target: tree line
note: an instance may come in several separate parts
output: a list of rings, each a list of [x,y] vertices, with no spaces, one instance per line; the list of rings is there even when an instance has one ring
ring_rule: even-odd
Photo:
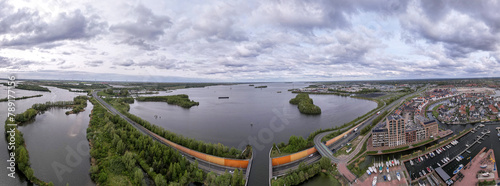
[[[137,101],[157,101],[166,102],[169,104],[177,105],[182,107],[185,108],[189,108],[193,106],[198,106],[199,104],[200,103],[189,99],[189,96],[185,94],[180,94],[180,95],[160,96],[137,97]]]
[[[50,90],[48,88],[39,86],[40,85],[30,84],[18,84],[14,87],[17,89],[28,90],[35,91],[39,91],[50,92]],[[8,84],[6,83],[0,83],[4,85],[4,86],[8,86]]]
[[[301,113],[311,115],[316,115],[321,114],[321,109],[317,106],[313,104],[313,101],[310,97],[309,99],[309,95],[305,93],[298,93],[296,97],[291,99],[289,102],[290,103],[296,105],[298,105],[298,108]]]
[[[40,97],[44,95],[34,95],[32,96],[26,96],[14,98],[14,100],[19,100],[32,98],[36,97]],[[0,99],[0,102],[5,102],[9,100],[8,98],[2,98],[4,99]]]
[[[218,176],[214,173],[206,173],[197,167],[199,162],[191,163],[176,150],[154,140],[150,137],[142,134],[125,120],[117,115],[113,115],[108,112],[93,99],[94,107],[91,117],[89,128],[87,130],[87,137],[91,144],[90,154],[96,161],[92,165],[90,170],[92,179],[99,185],[124,185],[128,184],[137,185],[146,185],[145,175],[153,180],[155,185],[186,185],[193,182],[198,183],[203,183],[207,185],[244,185],[245,181],[242,173],[237,170],[232,175],[228,173]]]

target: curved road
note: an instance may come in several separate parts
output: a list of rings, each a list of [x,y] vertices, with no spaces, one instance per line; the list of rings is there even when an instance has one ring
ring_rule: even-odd
[[[325,144],[320,141],[325,136],[335,131],[332,131],[321,133],[315,136],[314,140],[315,146],[318,151],[322,155],[329,158],[332,162],[341,164],[344,166],[348,162],[359,152],[362,145],[358,145],[354,152],[346,158],[342,159],[337,158],[332,155],[331,148],[328,148]],[[407,98],[420,93],[424,91],[428,87],[426,86],[420,90],[411,94],[405,96],[401,98],[396,101],[393,101],[390,105],[386,106],[379,110],[380,112],[384,112],[390,109],[390,113],[402,102],[406,100]],[[336,142],[332,144],[333,149],[338,149],[342,145],[347,143],[356,138],[359,134],[359,132],[350,132],[347,136]],[[359,131],[366,127],[366,126],[370,125],[377,116],[378,115],[373,115],[367,119],[357,126]],[[369,132],[364,138],[360,144],[362,144],[365,139],[369,136]],[[348,178],[352,178],[353,174],[349,175],[343,175]],[[346,173],[349,174],[350,172]],[[352,181],[354,180],[349,180]]]
[[[93,91],[92,96],[103,106],[109,111],[113,114],[118,115],[121,117],[142,133],[151,137],[155,140],[161,143],[170,147],[170,146],[155,136],[151,135],[151,131],[148,130],[127,117],[118,111],[113,107],[96,95],[98,91]],[[211,171],[220,175],[225,173],[225,171],[233,171],[236,169],[234,168],[221,166],[219,165],[210,163],[200,159],[198,159],[198,167],[203,170],[207,172],[211,172]],[[189,162],[194,163],[195,161],[195,157],[190,156],[190,155],[178,150],[177,151],[183,156],[188,158],[186,158]],[[247,169],[240,169],[240,171],[243,171],[243,174],[246,174]]]
[[[361,122],[358,127],[358,132],[348,134],[347,137],[341,139],[333,143],[330,147],[326,147],[321,141],[323,137],[331,133],[344,129],[344,128],[317,134],[314,139],[315,146],[318,151],[312,155],[290,163],[273,167],[273,176],[281,176],[292,170],[298,169],[300,163],[304,162],[308,165],[316,162],[320,160],[322,156],[321,154],[325,154],[325,156],[330,158],[334,163],[347,162],[356,154],[358,154],[354,152],[359,152],[362,145],[358,145],[358,148],[354,149],[353,153],[354,155],[342,160],[329,154],[333,151],[330,149],[339,149],[344,144],[348,143],[352,140],[359,136],[359,132],[365,127],[371,124],[378,115],[374,115],[370,116],[364,116],[368,118]],[[427,86],[414,93],[405,96],[395,101],[390,104],[383,107],[376,111],[383,112],[387,110],[392,109],[407,98],[420,93],[424,91],[427,87]]]

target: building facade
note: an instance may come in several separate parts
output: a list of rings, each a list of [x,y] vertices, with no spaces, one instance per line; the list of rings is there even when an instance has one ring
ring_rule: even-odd
[[[425,122],[422,124],[425,129],[425,137],[427,138],[432,137],[436,137],[438,134],[439,130],[438,125],[435,119],[430,121]]]
[[[380,123],[373,128],[375,129],[372,129],[372,146],[375,147],[379,147],[388,146],[388,134],[387,129],[385,125],[385,123]]]
[[[397,146],[401,145],[406,144],[405,129],[405,120],[399,115],[391,115],[387,117],[386,123],[388,134],[388,146]]]

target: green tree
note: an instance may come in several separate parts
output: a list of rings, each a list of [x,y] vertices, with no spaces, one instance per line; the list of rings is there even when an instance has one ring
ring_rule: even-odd
[[[134,179],[136,184],[141,185],[142,185],[143,179],[144,177],[143,172],[140,168],[136,168],[136,170],[134,172]]]
[[[154,179],[155,184],[158,186],[163,186],[167,185],[167,181],[165,179],[161,174],[157,174]]]

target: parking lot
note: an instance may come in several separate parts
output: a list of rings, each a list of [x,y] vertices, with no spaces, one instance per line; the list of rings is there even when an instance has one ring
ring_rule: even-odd
[[[421,177],[429,174],[428,168],[432,170],[429,172],[435,172],[435,168],[441,167],[450,177],[454,176],[453,172],[461,165],[466,166],[471,160],[474,156],[478,154],[480,150],[484,147],[489,148],[497,147],[500,143],[496,135],[496,131],[491,128],[494,126],[485,126],[487,127],[477,128],[474,133],[470,132],[467,134],[456,140],[459,144],[453,145],[449,149],[446,147],[449,143],[441,147],[444,151],[439,154],[435,150],[431,151],[436,155],[434,157],[430,157],[429,152],[426,159],[425,154],[419,157],[423,157],[423,161],[419,162],[416,158],[412,160],[414,164],[412,166],[409,161],[405,162],[405,166],[409,173],[412,181],[421,178],[425,183],[427,179]],[[455,160],[458,155],[464,157],[459,161]],[[478,139],[478,136],[483,136],[480,140],[473,145],[473,143]],[[449,158],[448,162],[443,163],[443,158]],[[487,130],[492,131],[488,134],[481,133]]]

